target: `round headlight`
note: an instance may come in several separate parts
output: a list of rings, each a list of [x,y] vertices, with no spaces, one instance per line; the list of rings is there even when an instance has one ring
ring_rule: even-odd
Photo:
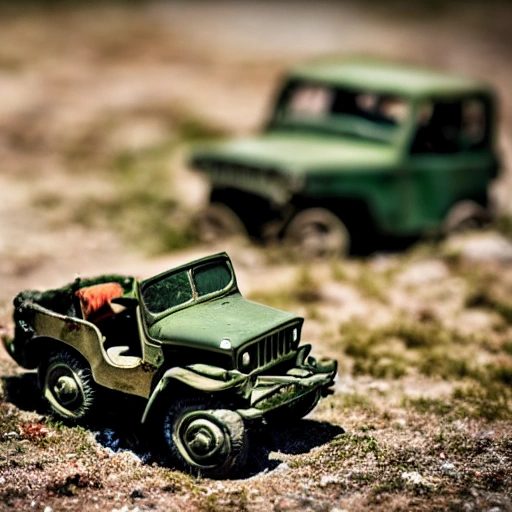
[[[242,355],[242,365],[243,367],[247,367],[249,366],[251,362],[251,358],[249,352],[244,352]]]
[[[221,349],[227,350],[231,349],[231,345],[232,347],[230,340],[226,339],[222,339],[224,340],[221,340],[220,345],[219,345]]]

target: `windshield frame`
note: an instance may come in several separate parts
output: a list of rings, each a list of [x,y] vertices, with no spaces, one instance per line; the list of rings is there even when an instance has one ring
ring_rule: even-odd
[[[138,283],[138,288],[137,292],[146,322],[151,325],[160,319],[178,311],[196,304],[211,300],[218,297],[238,291],[235,274],[230,260],[226,253],[212,256],[167,271],[145,280]],[[186,275],[188,282],[190,293],[183,302],[176,303],[161,309],[148,307],[148,291],[168,279],[179,275]],[[198,286],[194,275],[197,271],[202,270],[210,266],[216,266],[221,264],[228,272],[226,284],[218,289],[202,293]]]

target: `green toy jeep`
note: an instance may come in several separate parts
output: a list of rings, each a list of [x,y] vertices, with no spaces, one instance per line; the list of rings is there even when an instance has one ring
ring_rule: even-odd
[[[9,354],[23,367],[38,370],[42,393],[57,416],[75,421],[90,419],[99,407],[98,402],[106,388],[145,399],[146,403],[141,422],[156,429],[166,456],[174,466],[212,477],[226,476],[241,468],[247,457],[247,427],[261,420],[286,424],[304,416],[314,408],[321,397],[331,393],[337,366],[334,360],[317,361],[309,355],[311,345],[299,346],[303,319],[294,315],[245,300],[240,294],[230,259],[224,252],[179,267],[140,282],[131,277],[116,275],[105,275],[92,279],[80,279],[59,289],[44,291],[23,291],[14,298],[15,337],[5,342]]]
[[[494,146],[496,120],[494,95],[490,87],[475,80],[448,74],[382,63],[318,61],[293,69],[278,94],[270,121],[261,135],[195,147],[191,155],[191,166],[205,172],[211,185],[210,204],[197,218],[198,235],[204,239],[243,232],[259,239],[278,238],[290,243],[305,257],[338,255],[366,246],[383,237],[414,237],[431,232],[447,231],[473,223],[480,223],[489,218],[488,184],[497,176],[498,161]]]

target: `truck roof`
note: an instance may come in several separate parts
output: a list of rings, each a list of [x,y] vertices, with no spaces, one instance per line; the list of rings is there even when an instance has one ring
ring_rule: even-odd
[[[383,61],[357,60],[323,59],[302,64],[291,71],[290,76],[296,79],[315,81],[350,88],[364,89],[383,93],[391,93],[412,97],[448,95],[470,93],[476,93],[492,94],[492,88],[484,82],[455,74],[399,64],[388,63]]]

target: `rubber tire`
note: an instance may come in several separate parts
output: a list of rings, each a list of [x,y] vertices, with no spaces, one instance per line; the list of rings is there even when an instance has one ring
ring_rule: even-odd
[[[63,351],[50,354],[46,362],[38,367],[40,385],[43,395],[49,404],[53,412],[57,416],[68,420],[79,421],[87,419],[91,417],[97,401],[97,386],[93,380],[91,371],[85,360],[67,351]],[[57,383],[62,388],[68,383],[68,398],[57,393]],[[50,396],[46,396],[47,392]]]
[[[321,208],[311,208],[302,211],[296,214],[285,229],[284,240],[286,244],[296,251],[301,259],[308,260],[337,258],[347,256],[350,250],[350,234],[344,223],[334,214],[328,210]]]
[[[219,404],[215,404],[200,396],[191,396],[177,399],[169,407],[163,416],[162,429],[164,447],[170,463],[176,468],[188,471],[190,473],[212,478],[224,478],[239,471],[246,464],[248,451],[248,439],[243,420],[240,415],[233,411],[215,407],[223,407]],[[195,425],[203,421],[214,425],[214,429],[221,433],[223,438],[220,453],[216,454],[209,460],[202,461],[195,457],[191,448],[187,449],[184,436],[194,431]]]
[[[275,425],[288,425],[303,418],[315,408],[321,398],[319,390],[301,398],[294,404],[283,406],[269,413],[265,417],[267,423]]]
[[[211,203],[195,217],[193,224],[193,231],[200,242],[207,243],[213,243],[231,238],[238,237],[248,238],[248,234],[242,221],[233,210],[221,203]]]
[[[473,230],[480,229],[490,222],[491,218],[490,212],[486,209],[473,201],[468,200],[456,203],[448,212],[443,223],[443,233],[447,235],[467,232]]]

